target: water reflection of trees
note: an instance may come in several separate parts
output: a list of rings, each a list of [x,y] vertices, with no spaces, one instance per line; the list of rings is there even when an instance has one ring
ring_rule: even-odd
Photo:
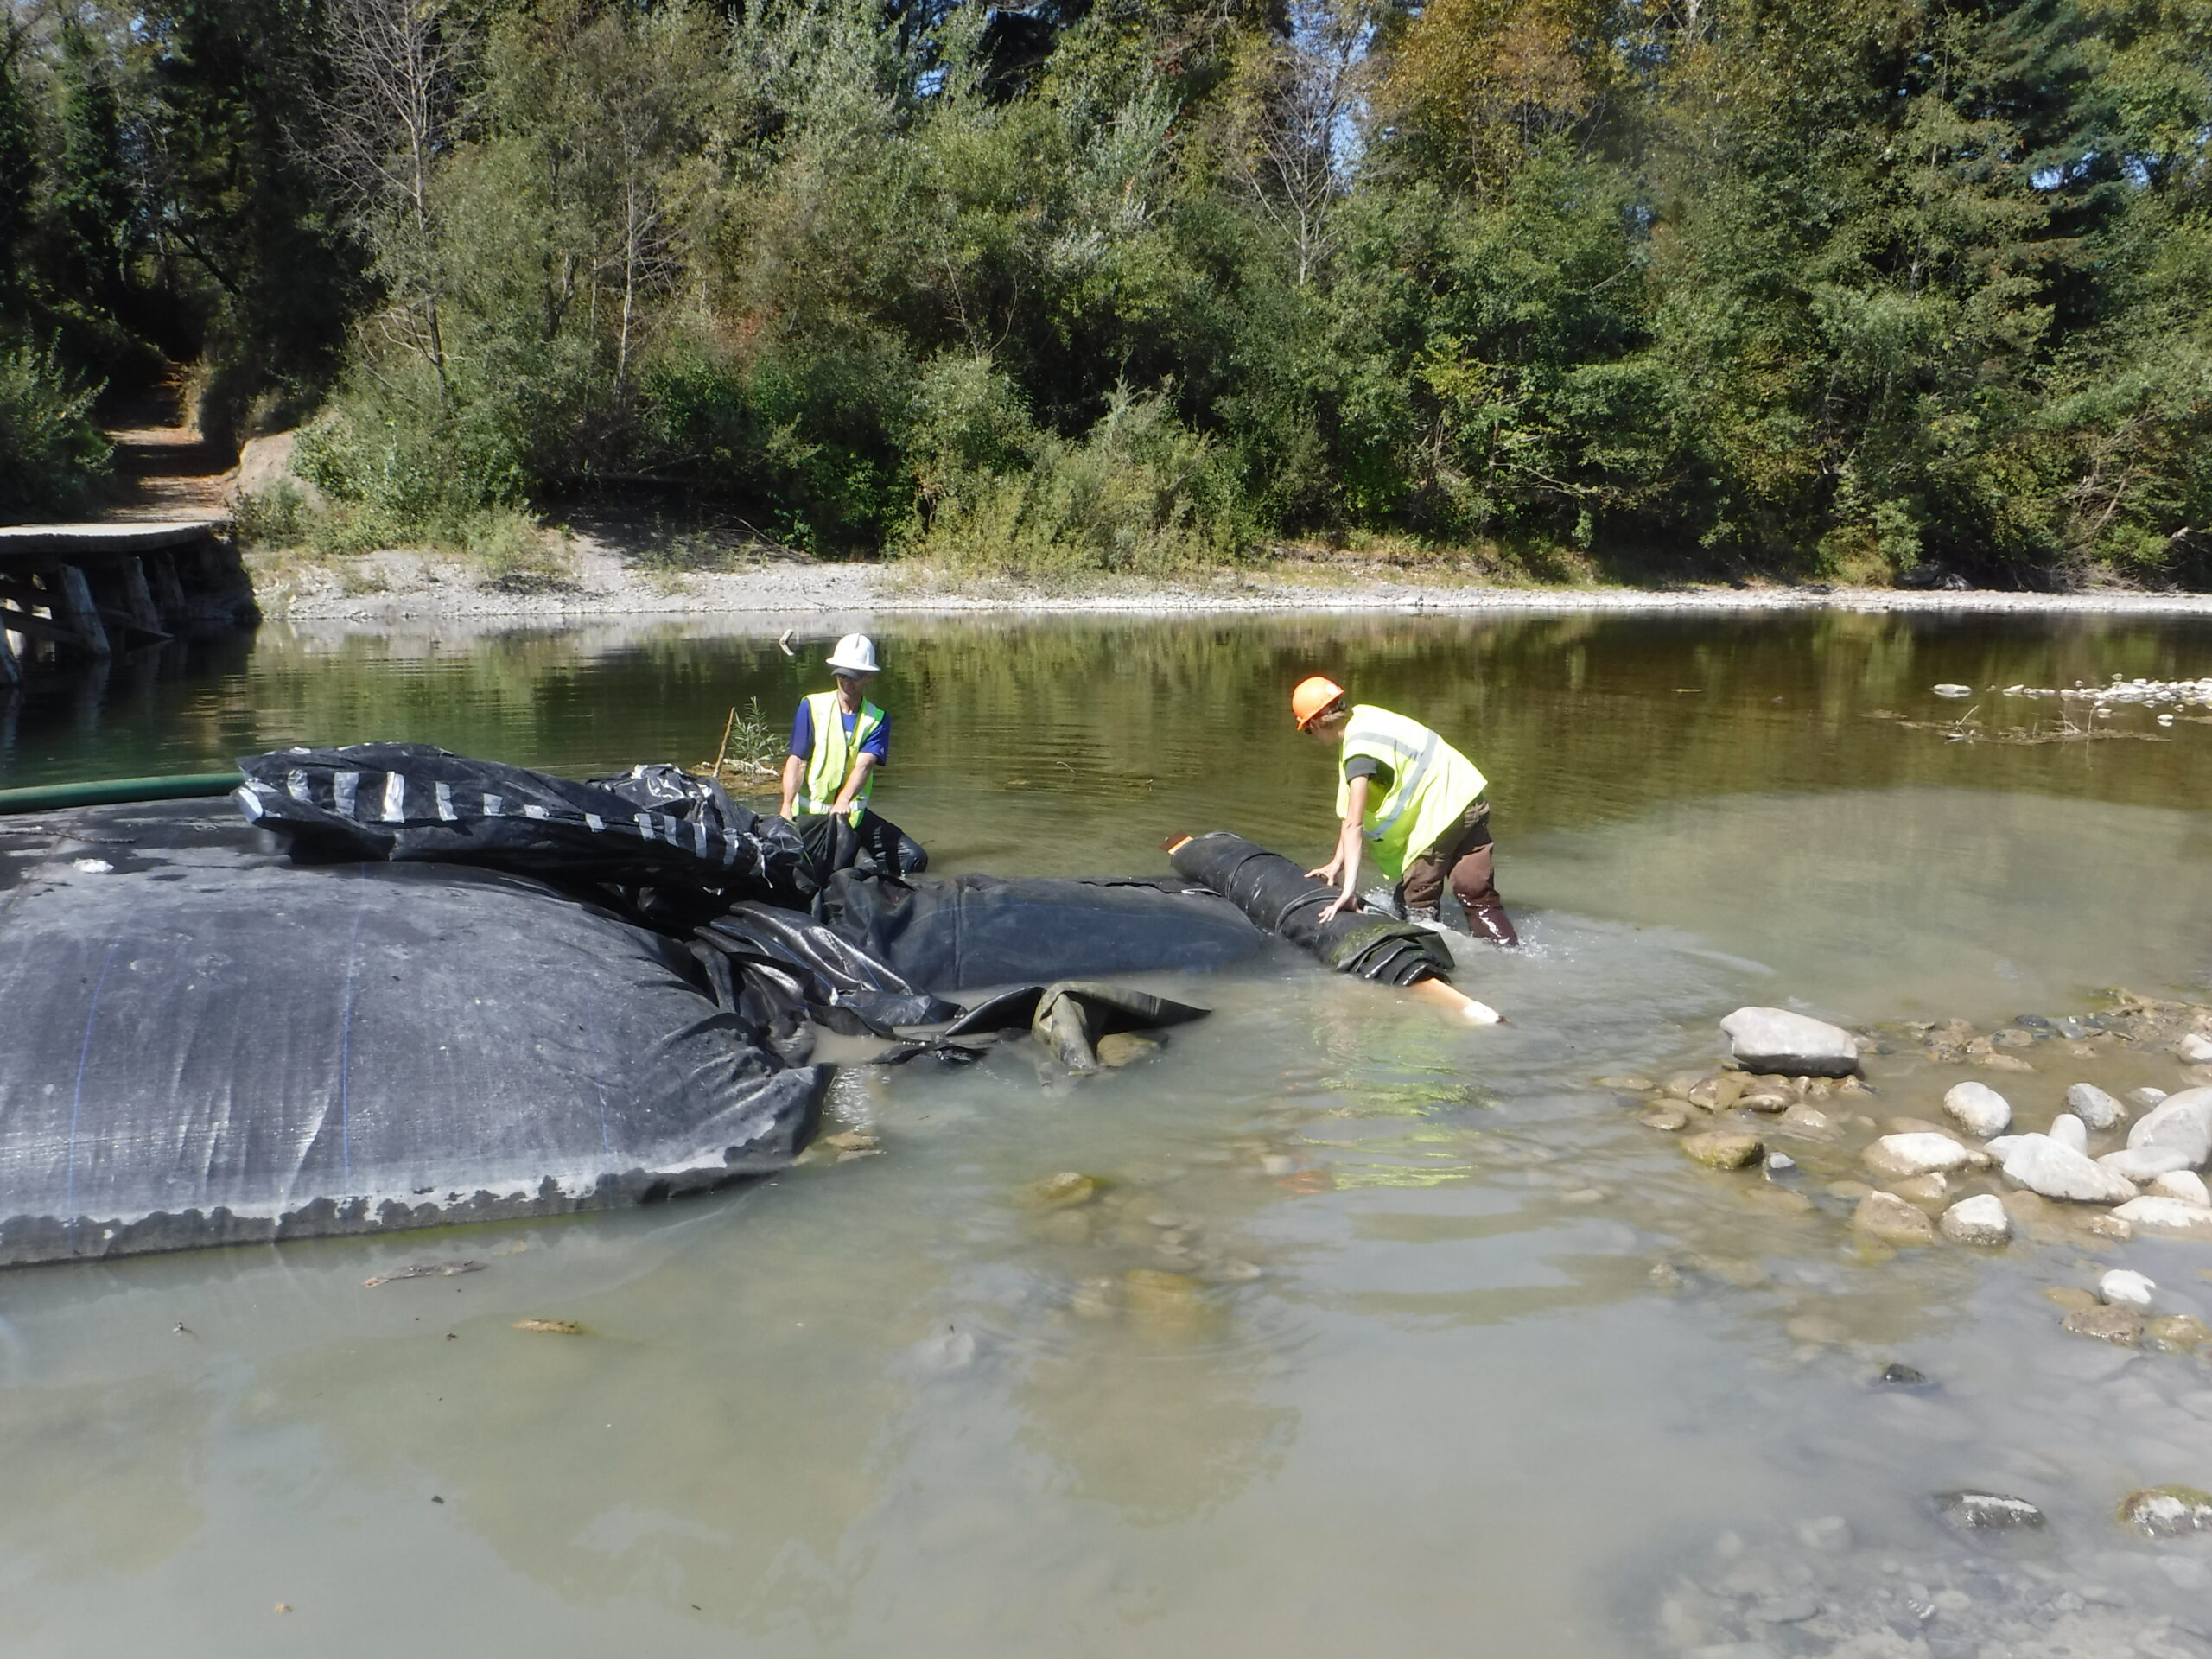
[[[1514,831],[1640,814],[1656,803],[1720,791],[1942,783],[2160,803],[2183,798],[2196,768],[2194,728],[2170,744],[2127,745],[2128,754],[1957,746],[1864,717],[1883,708],[1930,711],[1932,683],[2063,685],[2121,674],[2167,679],[2197,671],[2208,629],[2180,620],[2009,618],[1822,612],[1773,615],[1228,616],[1103,620],[1060,617],[883,618],[877,626],[889,668],[876,693],[896,722],[895,780],[987,788],[1010,778],[1092,804],[1141,779],[1163,792],[1157,809],[1301,835],[1327,820],[1327,764],[1290,730],[1283,702],[1295,679],[1318,669],[1453,734],[1496,780],[1502,824]],[[248,661],[202,652],[114,664],[104,683],[45,690],[13,710],[15,771],[126,772],[149,756],[175,770],[285,742],[408,739],[575,772],[663,757],[695,761],[710,747],[723,709],[756,696],[776,714],[823,681],[816,638],[788,658],[764,635],[716,634],[675,624],[507,631],[456,639],[437,634],[265,629]]]

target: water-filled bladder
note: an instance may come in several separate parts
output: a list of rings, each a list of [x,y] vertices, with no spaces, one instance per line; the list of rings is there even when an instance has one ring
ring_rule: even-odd
[[[997,877],[977,874],[909,884],[845,873],[832,876],[817,906],[826,925],[916,987],[940,994],[970,988],[1160,969],[1212,970],[1248,957],[1265,945],[1266,938],[1234,906],[1192,882]]]
[[[1345,912],[1322,923],[1319,914],[1338,897],[1338,888],[1308,876],[1294,862],[1235,834],[1216,831],[1182,842],[1171,850],[1170,861],[1178,874],[1228,898],[1255,924],[1311,952],[1335,970],[1401,987],[1430,978],[1449,978],[1452,964],[1448,948],[1440,938],[1424,928],[1363,912]]]
[[[292,864],[266,836],[189,804],[99,808],[0,823],[0,1264],[631,1205],[785,1166],[816,1126],[827,1068],[785,1065],[757,1027],[703,995],[683,945],[521,875],[440,864]]]

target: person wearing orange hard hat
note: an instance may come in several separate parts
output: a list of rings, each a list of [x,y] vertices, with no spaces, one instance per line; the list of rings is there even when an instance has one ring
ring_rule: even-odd
[[[1337,811],[1342,823],[1333,858],[1307,874],[1341,885],[1340,896],[1322,912],[1321,921],[1360,906],[1358,887],[1363,849],[1396,887],[1395,898],[1408,920],[1440,925],[1440,903],[1447,881],[1465,912],[1471,930],[1503,947],[1517,945],[1518,936],[1496,888],[1486,779],[1474,764],[1436,733],[1414,721],[1371,704],[1348,705],[1344,688],[1323,676],[1301,680],[1292,694],[1292,708],[1299,729],[1339,746]]]

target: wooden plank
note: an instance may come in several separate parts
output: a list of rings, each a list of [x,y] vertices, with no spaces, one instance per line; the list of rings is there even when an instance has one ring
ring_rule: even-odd
[[[187,547],[209,541],[228,527],[225,521],[177,521],[141,524],[85,524],[0,526],[0,564],[32,557],[44,563],[58,556],[75,563],[124,556],[135,556],[158,549]]]
[[[134,557],[123,562],[118,568],[121,588],[130,622],[143,632],[166,637],[162,615],[155,602],[143,570],[142,559]]]
[[[111,648],[83,571],[74,565],[65,564],[56,567],[54,574],[58,580],[52,606],[57,620],[66,621],[76,629],[78,646],[94,657],[104,658],[111,655]]]
[[[0,624],[9,630],[29,636],[48,639],[67,645],[82,645],[82,636],[76,627],[69,622],[36,615],[0,604]]]
[[[166,626],[187,620],[188,613],[188,601],[177,573],[175,556],[168,549],[157,549],[147,555],[143,562],[156,601]]]

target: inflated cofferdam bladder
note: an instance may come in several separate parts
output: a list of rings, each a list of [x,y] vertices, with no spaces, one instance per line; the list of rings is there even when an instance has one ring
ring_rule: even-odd
[[[786,1067],[744,1021],[703,995],[681,945],[522,876],[435,864],[296,866],[234,817],[180,804],[92,809],[0,823],[0,1263],[15,1264],[576,1211],[642,1203],[785,1166],[813,1134],[829,1073],[823,1066]]]
[[[1235,834],[1217,831],[1194,837],[1171,837],[1166,846],[1176,873],[1229,898],[1257,925],[1312,953],[1336,971],[1415,990],[1475,1023],[1497,1023],[1501,1016],[1485,1005],[1459,993],[1449,982],[1453,962],[1441,937],[1426,928],[1361,912],[1345,912],[1323,922],[1319,916],[1338,896],[1338,888],[1316,880],[1291,861]]]

